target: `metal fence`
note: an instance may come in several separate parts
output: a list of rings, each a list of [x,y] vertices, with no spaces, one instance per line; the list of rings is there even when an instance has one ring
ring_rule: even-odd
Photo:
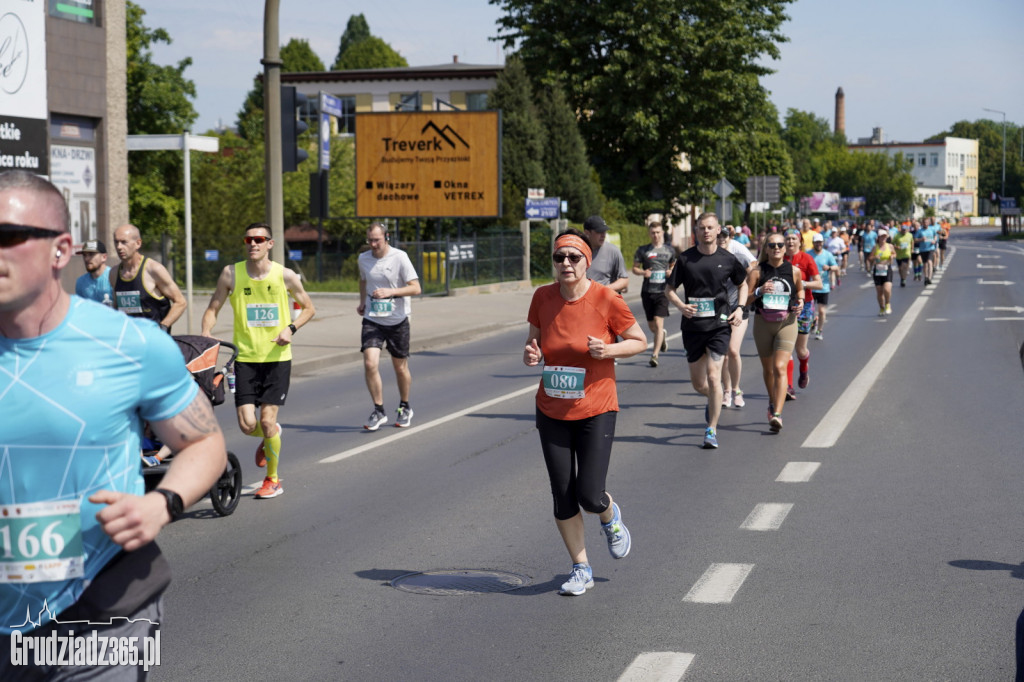
[[[400,241],[392,245],[407,252],[419,276],[423,293],[429,295],[448,294],[452,288],[522,280],[524,252],[521,233],[504,231],[484,234],[473,233],[460,239],[454,238],[431,241]],[[286,253],[286,266],[298,272],[306,282],[335,282],[339,290],[358,290],[358,255],[368,248],[362,240],[332,239],[319,248],[315,242],[290,243]],[[195,288],[213,288],[224,265],[244,260],[245,251],[230,254],[197,248],[193,255],[193,279]]]

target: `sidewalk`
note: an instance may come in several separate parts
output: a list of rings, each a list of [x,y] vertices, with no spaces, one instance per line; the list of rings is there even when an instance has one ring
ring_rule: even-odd
[[[523,288],[500,290],[481,287],[476,291],[455,290],[451,296],[414,297],[412,301],[411,328],[411,352],[415,353],[438,348],[518,327],[522,329],[524,343],[527,330],[526,317],[534,290],[523,284]],[[317,312],[316,317],[296,333],[293,342],[292,376],[299,376],[361,360],[361,318],[356,312],[359,295],[311,293],[311,297]],[[227,340],[232,339],[232,317],[229,306],[224,307],[213,330],[215,336]],[[641,278],[631,274],[627,301],[639,297]],[[203,310],[208,299],[208,293],[195,296],[194,302]]]

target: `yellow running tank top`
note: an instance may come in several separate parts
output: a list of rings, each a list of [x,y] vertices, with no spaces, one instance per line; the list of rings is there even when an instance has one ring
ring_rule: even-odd
[[[292,359],[291,345],[280,346],[274,342],[280,331],[291,322],[289,296],[283,277],[283,265],[273,262],[270,271],[264,279],[254,280],[248,276],[245,261],[234,264],[234,288],[229,297],[233,309],[234,321],[233,342],[239,349],[238,361],[259,363],[285,361]]]

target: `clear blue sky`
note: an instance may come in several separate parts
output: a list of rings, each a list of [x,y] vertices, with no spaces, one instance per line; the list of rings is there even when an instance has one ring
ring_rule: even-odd
[[[849,140],[870,136],[872,128],[881,125],[888,141],[917,141],[946,129],[956,120],[1003,117],[982,111],[983,107],[1005,111],[1010,122],[1024,123],[1024,81],[1020,69],[1024,56],[1019,30],[1024,23],[1024,3],[1020,0],[865,0],[843,3],[826,0],[799,0],[787,8],[791,19],[782,30],[792,41],[781,45],[781,59],[770,64],[778,72],[763,81],[782,116],[789,107],[812,112],[832,123],[836,88],[843,87],[846,97],[846,133]],[[336,0],[280,0],[280,43],[304,37],[329,68],[350,15],[363,12],[373,33],[388,42],[414,66],[450,62],[455,54],[462,63],[493,64],[505,61],[499,45],[493,41],[499,9],[483,0],[448,0],[443,3],[426,3],[421,0],[393,0],[358,6]],[[202,133],[219,123],[232,124],[256,73],[262,70],[263,3],[256,0],[135,0],[146,10],[145,25],[167,29],[175,43],[153,51],[157,63],[174,63],[189,55],[194,63],[185,73],[196,83],[199,118],[193,132]]]

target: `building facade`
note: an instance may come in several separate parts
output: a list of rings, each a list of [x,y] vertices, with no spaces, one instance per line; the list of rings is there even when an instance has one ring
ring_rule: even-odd
[[[872,138],[862,139],[856,145],[848,145],[852,152],[883,153],[893,156],[899,154],[913,163],[911,172],[917,185],[918,202],[935,208],[938,214],[953,217],[964,217],[978,215],[978,140],[950,137],[935,142],[905,143],[882,142],[881,130],[877,128]],[[923,213],[923,209],[915,208],[916,212]]]
[[[0,44],[24,46],[21,51],[0,51],[0,171],[19,167],[47,177],[64,193],[71,215],[71,231],[76,246],[85,240],[98,238],[109,243],[113,227],[128,221],[128,196],[126,94],[126,18],[124,0],[36,0],[0,0]],[[85,270],[76,259],[63,276],[71,281]]]
[[[501,65],[476,65],[459,63],[456,56],[452,63],[430,66],[281,74],[281,84],[295,86],[297,91],[315,102],[321,90],[341,99],[343,116],[332,121],[333,133],[337,135],[354,135],[357,113],[383,112],[401,110],[413,111],[468,110],[487,110],[487,93],[494,88],[498,76],[505,68]]]

